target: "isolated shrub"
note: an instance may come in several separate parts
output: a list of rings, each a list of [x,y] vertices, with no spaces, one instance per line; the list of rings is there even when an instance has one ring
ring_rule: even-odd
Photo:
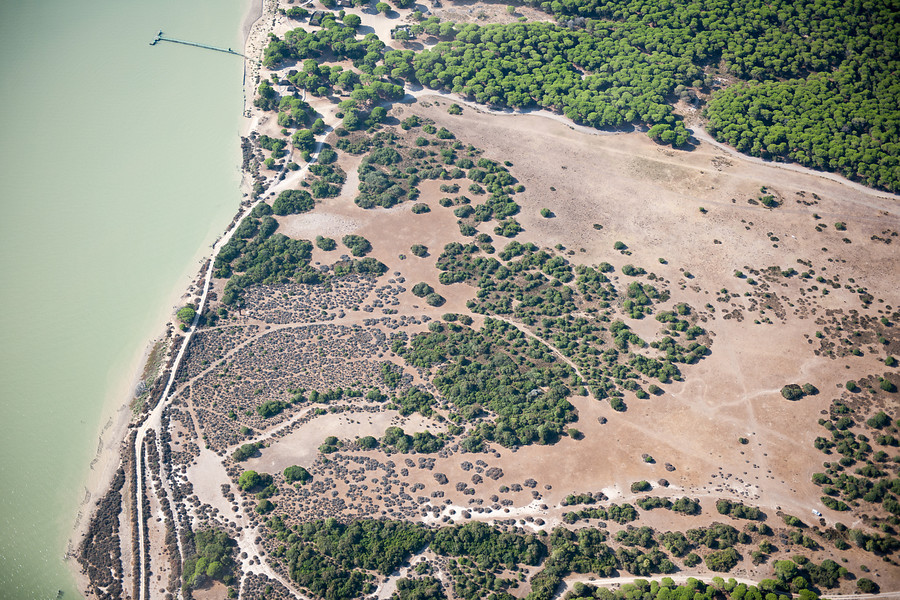
[[[430,294],[434,293],[434,289],[428,284],[424,282],[421,282],[414,285],[412,289],[412,292],[415,296],[423,298]]]
[[[430,293],[425,298],[426,303],[432,306],[438,307],[443,305],[446,301],[444,297],[436,293]]]
[[[333,251],[337,246],[336,242],[333,238],[325,237],[320,235],[315,238],[315,243],[317,247],[324,251]]]
[[[781,393],[784,398],[790,400],[797,400],[803,397],[803,391],[800,385],[794,384],[788,384],[781,389]]]
[[[652,487],[650,483],[644,480],[632,483],[630,488],[632,493],[638,493],[642,492],[649,491]]]
[[[312,478],[311,474],[303,467],[295,465],[286,468],[283,473],[285,480],[289,483],[299,482],[304,483]]]
[[[350,250],[352,255],[356,257],[363,256],[371,250],[371,244],[367,239],[361,236],[352,234],[347,234],[342,239],[342,243]]]

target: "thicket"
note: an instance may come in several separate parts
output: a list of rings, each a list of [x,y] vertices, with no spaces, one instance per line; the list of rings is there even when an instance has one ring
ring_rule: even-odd
[[[447,285],[466,281],[477,287],[476,298],[467,304],[473,312],[512,318],[534,328],[538,336],[573,361],[577,366],[586,386],[597,399],[609,398],[613,408],[624,411],[623,391],[631,391],[642,399],[650,396],[638,383],[642,375],[664,383],[681,377],[678,363],[692,364],[707,353],[707,347],[695,340],[706,331],[680,317],[692,318],[689,307],[682,305],[677,310],[659,313],[670,315],[659,319],[665,336],[649,344],[636,335],[623,321],[616,319],[611,306],[622,302],[623,309],[635,310],[640,305],[642,314],[668,299],[667,293],[658,291],[650,283],[632,282],[624,293],[619,292],[605,274],[613,267],[604,263],[595,268],[581,265],[574,267],[562,256],[529,243],[523,244],[513,241],[495,256],[486,255],[477,244],[448,243],[437,260],[441,283]],[[657,352],[652,353],[633,351],[649,347]],[[678,339],[687,338],[683,345]]]
[[[272,205],[273,212],[277,215],[282,216],[290,214],[296,214],[309,211],[314,207],[314,201],[310,194],[303,190],[283,190],[275,200]]]
[[[750,537],[731,526],[726,524],[716,523],[705,528],[690,529],[686,533],[686,537],[695,544],[703,545],[710,549],[717,550],[730,548],[738,544],[745,544],[750,542]]]
[[[369,570],[388,575],[417,552],[429,545],[438,554],[462,559],[449,561],[451,572],[462,573],[461,564],[473,565],[472,570],[478,570],[479,579],[473,581],[475,593],[486,589],[478,581],[498,581],[494,575],[502,569],[515,568],[522,564],[537,565],[546,553],[546,546],[533,535],[504,532],[480,522],[471,522],[461,526],[447,527],[434,531],[420,524],[380,520],[360,520],[344,524],[332,519],[307,523],[288,527],[281,516],[274,516],[266,522],[278,544],[272,556],[286,562],[291,578],[317,596],[331,600],[347,600],[375,590]],[[444,596],[430,585],[410,584],[406,592],[432,590],[427,598]],[[401,597],[418,598],[415,594]]]
[[[441,582],[433,577],[426,577],[422,578],[401,578],[396,581],[396,592],[391,596],[392,600],[442,600],[446,599]]]
[[[721,514],[740,519],[759,520],[765,516],[761,510],[755,507],[747,506],[741,503],[733,502],[726,499],[719,499],[716,504],[717,511]]]
[[[629,530],[621,536],[624,542],[634,543],[633,547],[623,546],[614,551],[604,543],[608,535],[601,529],[583,528],[575,532],[561,527],[554,530],[551,535],[550,554],[544,564],[544,568],[532,578],[532,592],[527,596],[527,600],[548,600],[553,597],[562,579],[571,573],[595,573],[602,577],[612,577],[619,568],[632,574],[642,576],[658,573],[671,573],[676,567],[658,547],[652,529]]]
[[[627,503],[620,505],[613,503],[606,507],[597,507],[585,508],[578,511],[563,513],[562,517],[565,522],[569,524],[575,523],[583,519],[590,519],[609,520],[621,524],[625,524],[638,519],[638,513],[633,506]]]
[[[825,471],[812,474],[812,482],[822,487],[822,503],[832,510],[849,511],[851,507],[863,505],[874,512],[872,526],[879,523],[889,531],[900,522],[900,480],[898,476],[897,459],[891,460],[888,450],[898,445],[897,436],[900,429],[883,410],[865,420],[865,404],[862,405],[863,416],[857,416],[855,410],[841,402],[836,401],[831,404],[829,419],[821,418],[818,423],[828,431],[828,437],[820,436],[814,440],[814,446],[825,454],[835,457],[824,463]],[[877,535],[862,538],[851,532],[842,532],[839,543],[846,544],[850,533],[855,537],[853,543],[871,551],[889,553],[900,547],[900,541],[891,535],[881,537]],[[879,507],[887,513],[886,519],[877,515]],[[861,427],[862,432],[853,430]]]
[[[492,571],[505,568],[511,570],[520,564],[534,566],[540,563],[546,552],[546,547],[534,535],[504,532],[478,521],[462,525],[441,528],[434,534],[430,548],[440,555],[470,557],[483,569]]]
[[[434,330],[416,335],[409,341],[396,340],[391,349],[413,366],[429,369],[438,368],[432,381],[450,407],[450,420],[459,425],[472,422],[473,426],[464,444],[470,449],[479,449],[484,439],[509,447],[534,443],[552,444],[562,435],[568,424],[578,419],[575,410],[567,400],[575,376],[571,368],[557,360],[547,347],[536,340],[529,340],[514,325],[488,318],[480,331],[453,323],[435,325]]]
[[[890,5],[871,5],[863,0],[834,5],[823,0],[727,1],[712,5],[689,0],[662,3],[621,0],[581,2],[532,0],[528,2],[556,15],[561,23],[517,23],[506,25],[460,25],[431,18],[413,26],[413,34],[440,38],[437,46],[420,52],[389,50],[371,33],[361,40],[352,39],[353,28],[339,28],[334,20],[326,20],[323,29],[309,34],[299,28],[269,42],[263,63],[271,67],[286,59],[316,58],[329,49],[339,58],[350,58],[364,73],[456,92],[480,102],[516,107],[536,105],[556,109],[577,121],[597,127],[645,124],[651,138],[681,146],[689,136],[681,121],[672,114],[672,103],[679,98],[691,99],[715,86],[714,65],[722,64],[727,74],[752,82],[714,92],[707,109],[712,135],[758,156],[788,158],[816,168],[834,170],[869,184],[895,190],[900,182],[898,89],[898,26]],[[296,83],[318,94],[342,84],[345,90],[356,83],[338,67],[326,68]]]
[[[834,588],[838,586],[841,579],[849,576],[849,571],[832,560],[827,559],[818,565],[803,556],[795,556],[790,560],[779,560],[774,563],[774,572],[780,591],[797,593],[812,586],[820,588]]]
[[[663,578],[660,582],[637,579],[614,590],[578,582],[573,585],[572,589],[564,596],[565,600],[589,599],[594,598],[601,600],[632,600],[639,598],[646,600],[787,600],[791,596],[787,594],[778,594],[760,585],[759,587],[739,584],[732,579],[718,583],[708,584],[690,577],[685,584],[676,585],[671,578]],[[816,600],[819,596],[807,590],[799,596],[801,600]]]
[[[651,510],[655,508],[662,508],[691,515],[700,514],[701,510],[700,503],[687,497],[683,497],[673,502],[665,498],[652,496],[635,500],[635,504],[642,509],[647,510]]]
[[[212,529],[205,529],[192,534],[193,552],[186,556],[182,573],[183,585],[185,589],[201,587],[210,580],[217,580],[227,585],[231,584],[234,580],[234,564],[232,555],[235,542],[223,531]]]
[[[276,543],[273,558],[286,561],[291,578],[316,595],[331,600],[343,600],[374,589],[371,572],[387,575],[416,553],[427,547],[437,554],[450,558],[448,565],[456,595],[461,598],[508,598],[505,591],[514,581],[501,577],[504,572],[518,572],[523,565],[543,567],[532,578],[529,600],[544,600],[552,597],[563,578],[572,573],[591,573],[603,577],[613,576],[620,570],[638,576],[672,573],[676,569],[661,546],[676,556],[683,556],[693,547],[692,536],[714,551],[707,554],[707,565],[714,570],[726,570],[733,567],[738,555],[734,547],[742,534],[730,527],[717,524],[685,534],[678,532],[659,534],[649,527],[628,527],[614,535],[618,546],[615,550],[608,545],[608,534],[603,528],[583,527],[575,531],[559,526],[546,538],[514,531],[510,532],[477,521],[433,530],[420,524],[380,520],[362,520],[344,523],[331,519],[287,526],[282,517],[276,515],[266,522]],[[781,565],[776,568],[777,580],[772,580],[768,591],[789,591],[800,582],[796,575],[802,576],[810,585],[833,587],[847,572],[829,560],[818,565],[798,557],[795,567]],[[705,593],[703,585],[690,579],[685,588],[686,598],[696,600],[694,593]],[[410,583],[410,588],[437,593],[426,577],[426,583]],[[718,581],[718,589],[726,594],[737,588],[735,582]],[[413,569],[420,576],[428,572],[428,566],[424,562]],[[739,597],[753,597],[751,589],[743,587]],[[664,580],[653,587],[673,588],[671,581]],[[675,595],[665,592],[664,599],[676,600]],[[618,597],[608,592],[608,600]]]
[[[446,439],[446,434],[442,433],[436,436],[428,431],[416,432],[412,435],[407,435],[401,427],[389,427],[380,442],[382,446],[403,453],[407,453],[413,451],[426,454],[438,452],[444,447]]]
[[[271,216],[265,216],[260,219],[248,215],[228,243],[224,245],[214,261],[214,277],[219,278],[228,278],[221,301],[227,305],[239,304],[241,300],[241,290],[255,284],[268,284],[294,281],[300,283],[318,283],[320,279],[319,273],[310,267],[309,261],[313,245],[307,240],[296,240],[275,232],[279,224]]]

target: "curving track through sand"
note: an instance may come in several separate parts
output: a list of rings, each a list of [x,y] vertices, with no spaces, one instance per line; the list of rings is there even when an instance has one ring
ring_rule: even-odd
[[[145,538],[143,525],[145,521],[143,499],[145,494],[144,467],[144,443],[150,430],[157,432],[156,439],[160,439],[162,414],[171,399],[170,393],[175,383],[175,379],[187,348],[197,330],[197,326],[206,304],[211,286],[215,258],[225,244],[230,241],[238,227],[256,206],[265,200],[261,195],[257,200],[243,209],[231,227],[213,244],[212,251],[205,273],[203,289],[195,316],[185,336],[171,368],[166,386],[157,404],[137,430],[134,459],[137,466],[136,472],[135,501],[137,505],[139,558],[138,563],[135,567],[135,577],[139,583],[139,593],[138,600],[146,600],[145,576],[150,566],[144,563],[148,542]],[[285,189],[295,180],[305,175],[310,165],[315,163],[327,135],[332,131],[334,123],[328,125],[317,141],[311,160],[295,173],[294,177],[278,180],[267,190],[271,193]],[[174,524],[180,548],[180,528],[177,518]],[[161,503],[165,501],[171,505],[171,498],[158,498]],[[287,160],[280,174],[285,173]],[[179,599],[183,595],[179,589]]]
[[[206,304],[211,287],[215,255],[228,243],[243,220],[258,203],[265,201],[262,196],[243,209],[231,227],[214,243],[204,278],[204,283],[198,309],[172,365],[166,386],[156,406],[138,428],[134,448],[134,458],[136,466],[135,501],[137,506],[139,559],[134,576],[139,583],[139,600],[145,600],[148,591],[144,583],[149,567],[145,560],[148,542],[144,533],[144,499],[146,483],[144,470],[146,466],[144,444],[150,430],[157,432],[156,439],[159,445],[162,414],[169,402],[177,373],[187,348],[197,330],[198,321]],[[543,109],[498,109],[467,100],[455,94],[407,85],[405,100],[431,96],[445,99],[488,114],[503,116],[531,115],[559,122],[573,130],[586,135],[617,135],[624,132],[599,130],[574,123],[565,116]],[[900,195],[875,190],[848,180],[836,174],[811,169],[792,163],[776,163],[745,155],[715,140],[699,125],[690,129],[694,137],[727,153],[735,159],[828,179],[873,197],[900,199]],[[318,138],[312,160],[301,169],[286,176],[286,163],[267,191],[269,196],[286,189],[293,189],[294,183],[300,180],[315,161],[327,136],[336,124],[336,119],[329,115],[332,122]],[[900,597],[900,592],[888,592],[880,594],[831,596],[837,600],[855,600],[859,598],[889,598]],[[602,585],[632,582],[632,577],[596,579],[591,583]],[[164,481],[161,493],[166,498],[157,498],[161,502],[166,502],[172,507],[168,481]],[[255,550],[256,545],[243,534],[238,542],[244,550]],[[265,574],[287,585],[287,583],[266,565]],[[179,546],[181,551],[180,525],[176,517],[174,525]],[[550,345],[559,357],[578,371],[574,364]],[[244,561],[244,571],[260,571]],[[530,337],[539,338],[529,331],[523,331]],[[180,589],[177,596],[182,596]]]

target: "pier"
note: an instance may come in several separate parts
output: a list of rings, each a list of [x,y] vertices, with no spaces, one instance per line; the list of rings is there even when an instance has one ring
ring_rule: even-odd
[[[229,48],[223,48],[196,42],[188,41],[165,37],[162,30],[160,30],[149,44],[151,46],[155,45],[159,42],[168,42],[191,46],[225,53],[243,57],[246,58],[243,54]]]

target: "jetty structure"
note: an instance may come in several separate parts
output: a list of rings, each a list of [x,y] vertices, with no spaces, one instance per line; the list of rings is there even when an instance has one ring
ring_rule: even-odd
[[[159,42],[168,42],[181,44],[225,53],[243,57],[246,58],[245,55],[230,48],[223,48],[201,43],[188,41],[165,37],[162,30],[159,30],[155,37],[148,45],[154,46]]]

